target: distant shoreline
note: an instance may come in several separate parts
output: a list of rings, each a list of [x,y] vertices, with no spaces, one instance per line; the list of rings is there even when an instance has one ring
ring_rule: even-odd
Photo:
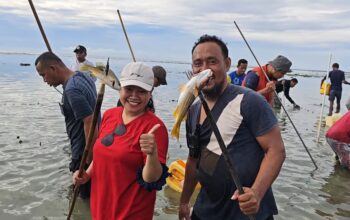
[[[295,68],[297,69],[292,69],[292,73],[287,74],[287,75],[296,76],[305,76],[302,74],[294,74],[293,72],[298,72],[296,71],[307,72],[313,72],[321,74],[326,73],[326,71],[324,70],[309,69]],[[140,59],[141,62],[160,63],[180,64],[184,64],[188,65],[192,64],[190,62],[180,61],[164,61],[149,59]],[[0,55],[40,55],[40,53],[36,53],[20,52],[16,52],[0,51]],[[111,57],[109,58],[122,59],[129,59],[131,58],[121,57]],[[73,55],[62,55],[65,57],[73,57]],[[94,55],[90,56],[93,58],[98,58],[102,56],[92,56]],[[247,68],[253,68],[256,66],[250,66]],[[232,64],[231,68],[235,68],[236,67]],[[350,72],[345,72],[346,74],[350,74]]]

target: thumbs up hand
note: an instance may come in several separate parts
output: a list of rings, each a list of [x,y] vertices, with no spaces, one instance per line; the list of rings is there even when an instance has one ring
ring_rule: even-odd
[[[141,149],[142,152],[148,155],[153,155],[157,153],[157,147],[155,137],[155,135],[154,135],[156,131],[160,126],[160,124],[155,124],[148,133],[144,134],[141,135],[140,138],[139,142]]]

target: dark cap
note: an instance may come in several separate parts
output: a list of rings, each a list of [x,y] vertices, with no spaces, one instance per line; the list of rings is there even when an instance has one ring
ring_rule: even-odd
[[[269,64],[273,67],[278,71],[285,72],[283,73],[292,72],[290,68],[292,66],[292,62],[287,58],[281,55],[278,55],[276,58],[268,63]]]
[[[81,45],[78,45],[74,50],[73,52],[77,53],[78,52],[82,52],[87,53],[87,51],[85,47]]]
[[[159,83],[162,85],[167,85],[166,78],[166,73],[165,69],[161,66],[153,66],[152,68],[154,75],[154,77],[158,78]]]

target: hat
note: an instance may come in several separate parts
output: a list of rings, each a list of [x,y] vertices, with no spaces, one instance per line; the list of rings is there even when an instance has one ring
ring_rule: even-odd
[[[120,84],[121,82],[121,87],[129,86],[131,85],[140,87],[150,92],[153,88],[154,79],[154,75],[152,69],[148,66],[143,63],[139,62],[133,62],[128,64],[123,68],[123,69],[121,73]]]
[[[82,52],[87,53],[87,51],[85,47],[81,45],[78,45],[74,50],[73,52],[77,53],[78,52]]]
[[[158,78],[159,83],[162,85],[167,85],[166,78],[166,73],[165,69],[161,66],[153,66],[152,68],[154,75],[154,77]]]
[[[278,55],[276,58],[268,63],[269,64],[273,67],[278,71],[285,72],[283,73],[292,72],[290,68],[292,66],[292,62],[287,58],[281,55]]]

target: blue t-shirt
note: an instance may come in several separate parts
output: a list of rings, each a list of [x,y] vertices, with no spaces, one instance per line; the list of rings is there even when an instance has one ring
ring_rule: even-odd
[[[229,155],[233,161],[236,170],[243,186],[252,187],[258,173],[265,154],[263,150],[257,141],[256,137],[263,135],[270,131],[273,127],[277,125],[277,120],[265,99],[254,91],[238,86],[230,85],[226,89],[211,111],[214,119],[217,121],[217,125],[228,150]],[[186,124],[187,133],[197,133],[199,138],[198,142],[201,149],[201,155],[198,164],[197,173],[197,177],[202,186],[201,190],[194,206],[194,213],[201,219],[249,219],[240,210],[238,202],[230,199],[236,189],[235,185],[227,168],[219,146],[211,127],[210,123],[207,118],[202,125],[198,125],[199,120],[201,103],[199,101],[191,106]],[[268,217],[277,213],[277,208],[271,187],[269,188],[261,202],[259,211],[256,216],[256,220],[264,220]],[[189,147],[191,140],[187,134],[187,140]]]
[[[246,75],[245,73],[241,74],[242,75],[237,75],[237,73],[238,72],[234,71],[229,74],[229,75],[231,79],[231,82],[232,84],[241,86],[244,79]]]
[[[345,75],[343,71],[339,70],[334,70],[329,72],[329,76],[331,83],[331,90],[340,91],[342,91],[342,81],[345,80]]]
[[[61,111],[65,118],[66,129],[68,136],[70,140],[72,155],[72,163],[69,168],[75,170],[79,165],[80,159],[83,153],[85,145],[85,139],[84,126],[83,119],[93,113],[96,101],[97,94],[95,85],[91,77],[86,73],[80,72],[76,72],[71,78],[64,83],[63,88],[63,93],[61,107]]]

